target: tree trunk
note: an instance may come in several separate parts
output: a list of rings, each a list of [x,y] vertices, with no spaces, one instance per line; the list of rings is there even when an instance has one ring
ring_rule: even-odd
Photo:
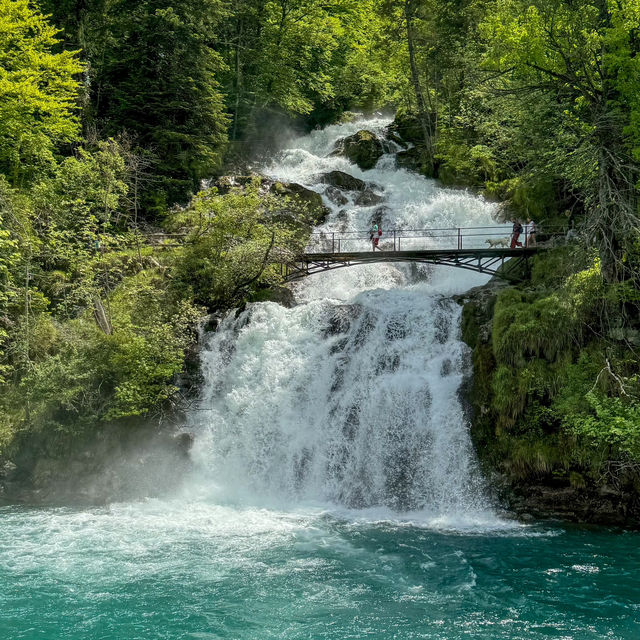
[[[239,113],[241,101],[242,85],[242,73],[241,56],[240,51],[242,42],[243,30],[243,25],[242,18],[239,17],[236,32],[235,65],[235,97],[234,112],[232,134],[231,138],[233,141],[237,140],[238,130]]]
[[[98,325],[103,332],[107,335],[112,335],[113,331],[106,312],[101,300],[97,295],[94,299],[94,317]]]
[[[418,115],[422,130],[424,139],[426,160],[429,164],[429,170],[433,172],[434,164],[433,141],[433,135],[431,119],[431,115],[428,110],[420,82],[420,78],[417,65],[415,51],[415,42],[413,30],[413,13],[412,0],[405,0],[404,5],[404,9],[411,75],[413,85],[418,109]]]

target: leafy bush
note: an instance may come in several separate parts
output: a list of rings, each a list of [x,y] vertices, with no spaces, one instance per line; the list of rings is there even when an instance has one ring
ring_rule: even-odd
[[[630,456],[636,460],[640,460],[640,403],[631,401],[616,397],[607,397],[590,391],[585,397],[594,413],[587,415],[568,415],[566,421],[566,426],[569,431],[592,447],[608,446],[613,456],[623,454]]]
[[[144,415],[175,394],[174,377],[182,370],[186,351],[195,339],[193,327],[203,312],[187,301],[173,299],[161,274],[153,271],[144,271],[122,281],[108,301],[108,316],[110,331],[106,333],[98,325],[89,311],[77,319],[61,322],[46,314],[38,315],[30,331],[29,367],[17,384],[7,386],[0,396],[0,408],[7,417],[7,426],[4,432],[4,444],[8,443],[12,434],[23,429],[77,431],[105,420]],[[3,438],[0,434],[0,452]]]
[[[291,198],[259,193],[257,184],[242,190],[235,190],[221,197],[213,191],[198,194],[188,209],[175,215],[172,224],[188,231],[189,235],[186,247],[175,264],[175,286],[181,290],[189,290],[197,302],[213,309],[234,304],[252,290],[282,282],[280,266],[303,248],[309,233],[309,208]]]

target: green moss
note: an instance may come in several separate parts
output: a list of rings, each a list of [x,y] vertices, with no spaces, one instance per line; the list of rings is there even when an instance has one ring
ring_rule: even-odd
[[[499,363],[522,367],[530,357],[542,357],[553,362],[569,346],[574,332],[571,310],[567,308],[563,299],[554,293],[537,297],[510,288],[499,295],[496,304],[493,328],[493,350]]]
[[[490,338],[484,340],[472,334],[476,325],[476,307],[472,303],[463,314],[463,335],[474,347],[474,440],[485,465],[500,469],[516,481],[545,477],[550,482],[562,481],[576,488],[610,481],[611,460],[620,460],[621,468],[636,469],[640,462],[640,376],[637,356],[622,339],[612,342],[610,323],[624,325],[621,298],[630,296],[627,285],[619,296],[616,285],[604,285],[598,262],[587,254],[577,261],[572,249],[565,247],[535,258],[532,279],[526,286],[505,288],[496,297]],[[634,332],[626,329],[621,334],[625,338]]]

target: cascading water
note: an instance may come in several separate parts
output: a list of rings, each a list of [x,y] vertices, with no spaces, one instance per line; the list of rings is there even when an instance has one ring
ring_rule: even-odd
[[[460,308],[446,296],[487,280],[485,276],[452,269],[379,264],[349,268],[310,277],[295,288],[300,305],[290,310],[273,303],[253,304],[237,318],[232,313],[208,342],[202,357],[205,376],[204,392],[193,418],[198,437],[194,453],[206,483],[214,488],[217,499],[286,505],[317,504],[359,509],[380,507],[457,522],[491,515],[470,444],[467,425],[458,393],[467,365],[467,348],[460,342],[458,327]],[[338,139],[365,127],[383,137],[388,120],[378,119],[331,127],[299,140],[265,171],[276,179],[300,183],[321,193],[332,213],[318,231],[328,233],[369,229],[372,219],[381,220],[383,229],[392,226],[419,229],[491,224],[495,206],[465,192],[444,189],[412,172],[396,168],[393,152],[382,157],[374,170],[363,172],[343,157],[329,155]],[[356,206],[353,193],[345,193],[348,203],[337,206],[321,176],[338,169],[374,185],[385,201],[374,206]]]
[[[295,287],[299,305],[290,310],[272,303],[252,305],[237,318],[232,313],[208,340],[203,356],[206,384],[189,428],[198,434],[192,453],[198,468],[174,496],[88,508],[48,508],[0,507],[0,639],[202,640],[282,640],[363,638],[417,640],[545,640],[552,637],[588,640],[637,638],[640,564],[638,534],[501,521],[490,509],[474,462],[458,392],[466,366],[467,349],[458,339],[459,308],[448,296],[486,279],[461,270],[380,265],[347,268],[310,277]],[[371,217],[384,215],[383,228],[464,226],[490,223],[494,206],[463,192],[439,188],[435,183],[395,167],[389,154],[365,174],[340,157],[327,157],[336,139],[364,126],[382,135],[386,121],[376,120],[326,129],[299,140],[266,170],[279,179],[298,181],[324,193],[318,175],[337,168],[383,187],[385,211],[353,205],[353,193],[342,209],[335,206],[323,229],[367,229]]]

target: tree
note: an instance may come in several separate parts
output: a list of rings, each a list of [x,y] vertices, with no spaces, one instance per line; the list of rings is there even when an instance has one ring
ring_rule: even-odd
[[[632,157],[633,138],[637,139],[633,124],[637,119],[638,99],[633,96],[633,84],[637,95],[636,39],[630,26],[638,11],[637,2],[630,0],[610,4],[605,0],[591,0],[577,4],[559,0],[499,0],[482,25],[488,48],[484,63],[486,69],[494,75],[493,88],[531,102],[532,96],[556,102],[559,127],[552,133],[554,154],[551,160],[556,171],[584,195],[587,214],[588,237],[596,238],[602,262],[603,275],[610,281],[630,277],[625,266],[624,256],[630,240],[634,241],[640,225],[636,184],[640,173]]]
[[[221,162],[225,147],[228,122],[223,98],[216,79],[224,64],[214,48],[217,38],[217,26],[224,13],[224,4],[219,0],[180,0],[172,2],[165,0],[111,0],[99,5],[80,20],[82,32],[71,39],[87,42],[87,55],[90,68],[90,107],[85,114],[87,127],[96,129],[101,135],[118,136],[124,131],[135,145],[158,158],[151,169],[157,180],[148,182],[140,200],[147,210],[161,210],[168,205],[186,201],[189,195],[199,189],[201,180],[212,175]]]
[[[253,134],[272,113],[306,117],[311,122],[323,122],[344,110],[353,107],[372,108],[387,101],[392,83],[388,70],[388,49],[382,46],[382,23],[377,11],[378,0],[234,0],[221,29],[220,50],[228,66],[221,76],[228,98],[228,106],[233,118],[231,139],[236,140]]]
[[[74,52],[53,53],[58,42],[57,29],[47,23],[44,17],[29,6],[28,0],[0,0],[0,171],[8,176],[14,185],[18,185],[52,164],[59,145],[77,140],[79,135],[79,123],[75,114],[80,87],[77,76],[83,70]]]
[[[280,284],[282,280],[281,264],[286,263],[305,246],[310,228],[311,211],[302,201],[270,193],[260,194],[258,184],[252,184],[243,189],[235,189],[220,197],[213,189],[198,194],[187,209],[175,215],[172,223],[182,229],[189,228],[189,239],[182,258],[175,270],[175,284],[179,290],[191,292],[197,302],[213,309],[226,308],[238,303],[250,292],[258,287]]]

